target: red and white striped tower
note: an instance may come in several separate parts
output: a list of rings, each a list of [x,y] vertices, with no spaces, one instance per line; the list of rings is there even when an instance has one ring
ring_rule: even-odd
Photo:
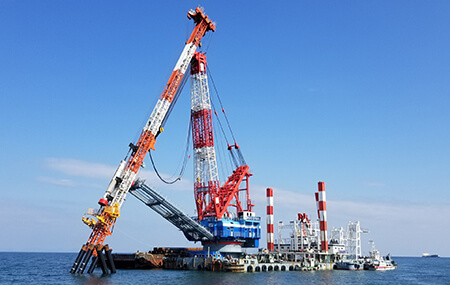
[[[320,220],[319,204],[319,194],[320,193],[316,192],[315,193],[316,206],[318,218]]]
[[[325,183],[323,182],[318,182],[318,208],[319,214],[320,232],[321,246],[322,252],[324,252],[328,253],[327,229],[327,221],[326,202]]]
[[[194,190],[198,216],[198,220],[202,220],[206,216],[215,216],[219,209],[217,209],[218,199],[218,193],[220,186],[214,143],[212,119],[211,103],[208,85],[206,65],[207,63],[205,54],[199,52],[195,52],[191,62],[191,114],[194,162]]]
[[[274,250],[274,230],[273,203],[273,189],[271,188],[267,188],[267,248],[269,252],[275,251]]]

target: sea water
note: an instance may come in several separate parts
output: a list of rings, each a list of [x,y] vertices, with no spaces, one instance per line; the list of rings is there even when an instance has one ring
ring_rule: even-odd
[[[0,284],[126,284],[251,284],[353,284],[450,284],[450,258],[396,257],[392,258],[398,263],[398,269],[391,271],[342,271],[337,270],[325,271],[300,271],[240,273],[196,271],[161,270],[118,270],[116,274],[101,275],[101,269],[96,269],[95,274],[73,275],[69,273],[77,253],[24,253],[0,252]]]

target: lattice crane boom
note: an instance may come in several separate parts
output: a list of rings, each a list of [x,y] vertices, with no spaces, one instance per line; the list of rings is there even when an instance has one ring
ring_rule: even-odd
[[[240,184],[244,181],[248,183],[248,177],[251,176],[248,165],[240,165],[228,179],[222,187],[220,187],[216,158],[214,142],[211,105],[206,68],[206,55],[199,52],[196,52],[192,60],[191,67],[191,118],[194,153],[194,193],[197,209],[198,219],[201,220],[205,217],[213,217],[220,220],[224,215],[230,216],[228,210],[228,206],[234,206],[237,213],[244,211],[251,211],[252,205],[249,198],[248,191],[248,187],[240,189]],[[247,191],[247,195],[245,198],[247,201],[246,210],[242,205],[238,192]]]
[[[202,241],[204,248],[210,248],[223,252],[235,253],[240,250],[241,246],[248,247],[257,247],[260,236],[260,220],[252,211],[253,205],[249,197],[249,184],[248,179],[252,175],[239,152],[239,148],[236,143],[232,146],[228,145],[228,149],[233,155],[233,147],[240,154],[239,161],[235,159],[237,167],[221,188],[218,175],[214,141],[211,105],[206,68],[206,56],[198,51],[194,56],[191,63],[191,117],[194,153],[194,193],[198,217],[200,223],[215,234],[215,241]],[[229,211],[229,207],[234,207],[236,211],[235,216]],[[247,195],[240,195],[243,191]]]
[[[220,187],[219,180],[214,142],[211,105],[206,70],[206,55],[196,51],[191,63],[191,117],[193,144],[194,166],[194,194],[199,221],[206,214],[216,213],[218,209],[215,202]]]
[[[183,77],[202,38],[206,32],[215,30],[215,24],[204,14],[202,9],[198,7],[188,12],[187,16],[195,22],[195,27],[181,54],[169,79],[159,99],[141,133],[137,143],[129,145],[130,149],[129,154],[125,160],[121,161],[104,195],[99,201],[100,208],[97,211],[93,210],[89,211],[82,219],[92,230],[87,242],[82,248],[70,272],[75,273],[78,268],[78,273],[82,274],[92,254],[96,257],[107,236],[111,234],[111,230],[120,214],[120,209],[130,188],[134,182],[137,174],[143,163],[145,157],[150,149],[155,150],[156,137],[163,131],[162,125],[167,115],[175,97],[180,88]]]

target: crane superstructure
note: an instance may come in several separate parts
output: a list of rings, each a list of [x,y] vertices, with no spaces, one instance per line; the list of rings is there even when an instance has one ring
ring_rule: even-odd
[[[190,217],[166,199],[139,178],[130,191],[133,195],[183,232],[188,241],[201,242],[204,248],[205,253],[220,252],[218,256],[229,255],[240,255],[243,247],[258,247],[261,234],[260,217],[255,216],[249,196],[248,178],[251,176],[241,154],[234,155],[234,161],[238,164],[237,168],[222,187],[220,186],[214,141],[212,104],[209,92],[208,81],[206,70],[206,55],[196,51],[191,62],[191,123],[193,140],[194,184],[194,197],[196,205],[197,217]],[[227,144],[230,153],[239,149],[235,142],[233,147]],[[228,211],[229,207],[236,207],[236,212]]]
[[[190,64],[192,58],[206,32],[215,30],[215,25],[201,9],[197,6],[196,10],[189,10],[187,17],[195,22],[195,27],[189,38],[161,95],[142,131],[137,143],[136,144],[130,143],[128,153],[125,159],[121,161],[111,180],[109,185],[104,195],[99,201],[100,208],[97,210],[89,210],[87,214],[82,219],[92,230],[87,242],[82,247],[71,269],[71,273],[83,273],[92,255],[96,258],[103,248],[103,244],[107,236],[111,234],[111,230],[120,214],[120,209],[130,188],[134,182],[137,174],[144,161],[145,156],[150,149],[155,150],[155,144],[157,136],[163,131],[162,127],[166,119],[173,102],[177,95],[181,90],[180,86],[183,78]]]

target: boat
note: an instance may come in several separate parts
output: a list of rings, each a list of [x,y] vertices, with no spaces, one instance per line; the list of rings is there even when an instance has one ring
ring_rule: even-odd
[[[340,260],[339,262],[335,263],[334,269],[343,270],[363,270],[364,268],[364,264],[354,260]]]
[[[388,255],[385,260],[383,257],[382,257],[378,259],[374,259],[367,263],[366,263],[364,268],[367,270],[378,271],[382,271],[393,270],[397,268],[397,265],[393,260],[392,261]]]
[[[380,271],[393,270],[397,268],[397,265],[393,259],[392,261],[390,254],[388,254],[384,259],[381,255],[379,251],[375,249],[374,242],[370,241],[372,250],[369,253],[370,255],[368,259],[364,265],[364,269],[369,270],[376,271]]]
[[[425,253],[422,254],[422,257],[431,258],[437,258],[440,256],[436,254],[430,254],[425,252]]]

